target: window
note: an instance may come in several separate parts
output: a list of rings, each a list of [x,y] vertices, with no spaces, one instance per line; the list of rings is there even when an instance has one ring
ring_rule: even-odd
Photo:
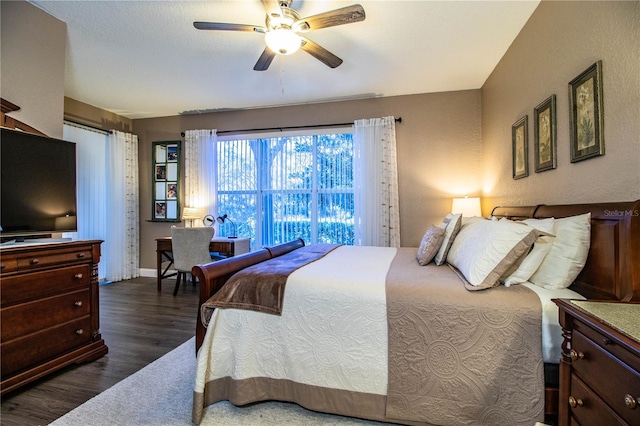
[[[307,243],[331,243],[354,244],[353,139],[350,129],[335,129],[332,134],[326,130],[315,133],[266,135],[252,139],[236,138],[218,138],[217,197],[219,215],[227,214],[237,227],[238,235],[250,237],[255,247],[275,245],[300,237]],[[219,235],[229,235],[231,231],[226,223],[219,228]]]

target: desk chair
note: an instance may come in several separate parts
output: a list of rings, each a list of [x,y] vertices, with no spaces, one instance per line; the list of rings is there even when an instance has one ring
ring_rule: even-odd
[[[174,268],[177,272],[177,276],[176,283],[173,295],[177,294],[180,284],[183,278],[186,284],[186,274],[191,272],[192,267],[196,265],[209,263],[212,261],[209,249],[209,245],[215,231],[213,227],[199,227],[193,228],[171,227],[172,244],[172,248],[174,263]],[[195,286],[195,277],[191,274],[191,281]]]

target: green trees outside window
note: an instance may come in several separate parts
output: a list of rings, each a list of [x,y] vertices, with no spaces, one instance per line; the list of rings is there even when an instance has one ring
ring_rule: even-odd
[[[269,246],[301,237],[307,243],[330,243],[353,244],[354,240],[353,140],[351,133],[312,134],[311,135],[248,139],[219,140],[217,156],[218,210],[220,214],[226,213],[236,223],[238,236],[250,237],[255,247]],[[220,226],[219,235],[225,235],[232,230],[225,229],[226,224]]]

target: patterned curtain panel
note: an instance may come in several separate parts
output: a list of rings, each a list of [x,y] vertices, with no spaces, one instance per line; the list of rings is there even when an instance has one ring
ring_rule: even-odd
[[[400,247],[400,239],[397,166],[396,149],[395,120],[393,116],[388,117],[358,120],[354,122],[354,186],[355,204],[354,208],[355,222],[355,245]]]
[[[107,280],[116,281],[138,277],[139,273],[139,191],[138,168],[138,136],[113,130],[108,139],[107,154],[107,167],[108,179],[106,195],[107,224],[108,234],[105,239],[104,248],[105,256],[108,260],[106,274]]]
[[[190,130],[185,132],[184,155],[184,172],[185,176],[184,189],[184,207],[195,207],[199,209],[203,218],[207,213],[216,216],[217,184],[216,180],[217,154],[217,135],[215,130]],[[196,225],[202,227],[202,222]]]

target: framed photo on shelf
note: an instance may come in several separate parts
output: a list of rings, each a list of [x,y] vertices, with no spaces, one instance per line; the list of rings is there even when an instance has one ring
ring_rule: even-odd
[[[556,139],[557,132],[556,127],[556,97],[555,93],[534,108],[534,158],[535,164],[534,169],[536,173],[557,168],[556,157],[557,150]]]
[[[526,177],[529,173],[528,164],[528,117],[526,114],[512,125],[512,159],[513,179],[518,179]]]
[[[569,83],[570,129],[571,162],[576,162],[597,156],[604,155],[605,150],[604,139],[602,70],[602,61],[597,61]]]

